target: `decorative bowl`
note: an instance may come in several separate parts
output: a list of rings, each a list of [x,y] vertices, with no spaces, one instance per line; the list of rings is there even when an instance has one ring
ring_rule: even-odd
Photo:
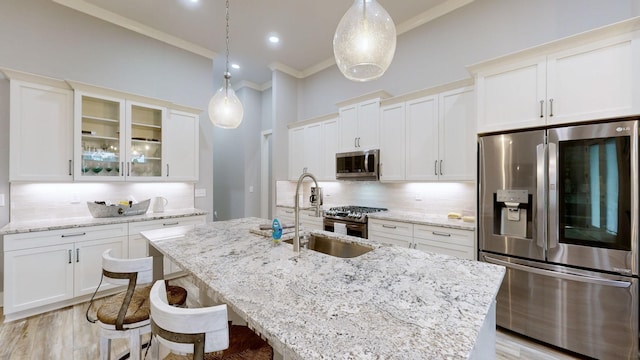
[[[150,199],[148,199],[135,204],[127,205],[108,205],[100,204],[93,202],[87,202],[88,208],[91,214],[94,218],[117,217],[138,215],[145,214],[149,207],[150,203]]]

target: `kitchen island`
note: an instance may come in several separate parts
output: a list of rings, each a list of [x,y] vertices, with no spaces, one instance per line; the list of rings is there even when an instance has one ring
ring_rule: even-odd
[[[264,219],[247,218],[235,220],[209,223],[192,229],[178,228],[147,231],[142,233],[150,242],[150,254],[166,256],[193,276],[199,287],[216,301],[225,303],[253,329],[264,337],[284,359],[484,359],[495,357],[495,298],[505,272],[503,267],[394,246],[387,246],[365,239],[342,236],[343,241],[360,242],[375,249],[358,257],[347,259],[334,257],[306,249],[294,255],[291,245],[284,243],[274,246],[270,238],[258,234],[258,225],[270,222]],[[310,231],[314,233],[336,236],[322,231]]]

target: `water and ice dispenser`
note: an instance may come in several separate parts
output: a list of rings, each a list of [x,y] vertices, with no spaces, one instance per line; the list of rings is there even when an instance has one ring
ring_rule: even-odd
[[[512,236],[524,238],[531,238],[532,222],[532,214],[533,216],[531,196],[527,190],[499,189],[494,195],[494,233],[500,235]]]

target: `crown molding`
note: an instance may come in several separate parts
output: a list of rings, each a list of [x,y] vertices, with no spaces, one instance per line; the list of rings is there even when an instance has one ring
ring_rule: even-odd
[[[59,4],[119,26],[138,33],[179,48],[210,59],[214,59],[219,55],[215,52],[203,47],[168,34],[128,18],[106,10],[83,0],[51,0]]]
[[[416,16],[405,21],[397,26],[397,35],[403,34],[418,27],[436,19],[473,2],[475,0],[448,0]]]
[[[273,62],[268,65],[269,69],[273,71],[277,70],[284,73],[297,78],[300,79],[304,78],[305,76],[303,72],[294,68],[279,62]]]

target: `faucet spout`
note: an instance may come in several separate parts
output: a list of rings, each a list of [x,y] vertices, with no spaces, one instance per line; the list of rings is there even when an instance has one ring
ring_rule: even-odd
[[[300,188],[304,178],[308,177],[312,179],[316,187],[318,187],[318,183],[314,175],[305,171],[299,178],[297,183],[295,196],[294,201],[294,224],[295,230],[293,242],[293,250],[296,254],[300,252],[299,224],[299,201],[298,203]],[[319,216],[319,200],[315,205],[315,212],[316,216]]]

